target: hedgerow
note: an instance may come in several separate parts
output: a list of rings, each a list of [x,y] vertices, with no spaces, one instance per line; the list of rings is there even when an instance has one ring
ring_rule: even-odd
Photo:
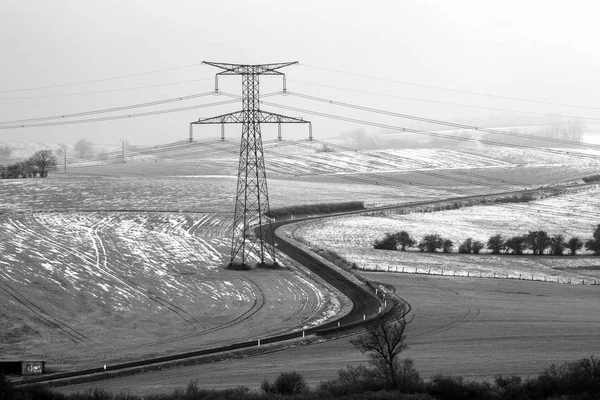
[[[292,216],[305,215],[340,212],[361,210],[365,209],[364,202],[362,201],[350,201],[350,202],[322,203],[291,206],[271,209],[266,215],[271,218],[283,218]]]

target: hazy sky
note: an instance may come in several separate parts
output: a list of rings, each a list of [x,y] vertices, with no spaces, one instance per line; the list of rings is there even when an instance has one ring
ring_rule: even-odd
[[[202,60],[253,64],[298,60],[301,65],[285,69],[291,91],[437,119],[464,118],[501,112],[397,98],[403,97],[495,108],[600,118],[600,50],[599,4],[595,1],[348,1],[264,1],[53,0],[1,0],[0,5],[0,36],[2,53],[0,87],[0,122],[104,109],[207,92],[213,89],[214,68],[198,65]],[[187,138],[189,121],[238,109],[238,104],[127,120],[38,128],[0,129],[0,141],[74,142],[83,137],[97,143],[116,144],[122,139],[141,144],[165,143]],[[401,126],[405,121],[302,101],[288,97],[269,97],[273,102]],[[312,120],[316,137],[327,137],[358,126],[264,106],[264,109]],[[499,99],[420,87],[406,83],[588,107],[582,108]],[[95,116],[118,115],[228,100],[226,97],[209,97],[148,108]],[[228,76],[221,81],[222,90],[239,95],[241,78]],[[261,94],[279,90],[281,81],[271,77],[261,78]],[[76,85],[69,84],[173,68],[167,71]],[[284,127],[284,135],[306,135],[305,129]],[[196,137],[218,135],[218,128],[196,132]],[[228,137],[238,139],[240,129],[228,128]],[[265,138],[273,138],[276,130],[264,128]],[[377,80],[323,69],[382,78]],[[335,89],[313,84],[339,87],[355,91]],[[31,90],[26,89],[59,85],[65,86]],[[379,95],[355,92],[368,91]]]

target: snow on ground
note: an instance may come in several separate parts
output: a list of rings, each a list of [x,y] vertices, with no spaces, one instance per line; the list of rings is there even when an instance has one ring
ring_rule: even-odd
[[[418,240],[426,234],[436,233],[455,242],[455,252],[459,243],[470,237],[485,243],[491,235],[500,234],[506,237],[524,234],[534,230],[545,230],[550,235],[561,234],[567,238],[578,236],[584,240],[591,238],[593,230],[600,222],[600,184],[586,190],[526,203],[477,206],[429,213],[414,213],[405,215],[389,214],[336,218],[304,223],[286,227],[285,233],[310,245],[332,250],[362,268],[376,270],[384,270],[425,273],[494,276],[521,278],[547,279],[580,282],[584,280],[592,284],[596,278],[600,284],[600,259],[583,250],[577,257],[527,256],[523,257],[488,255],[430,254],[413,251],[406,252],[374,250],[372,242],[383,237],[385,233],[405,230]]]

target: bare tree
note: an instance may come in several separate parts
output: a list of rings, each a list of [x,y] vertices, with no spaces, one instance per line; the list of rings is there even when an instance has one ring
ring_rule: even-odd
[[[583,248],[583,243],[579,237],[572,237],[567,243],[567,247],[569,248],[570,254],[571,255],[576,255],[577,251]]]
[[[363,353],[368,353],[370,358],[370,363],[386,382],[389,387],[394,388],[398,388],[398,380],[397,375],[401,366],[399,356],[408,346],[405,341],[406,337],[405,334],[406,326],[413,320],[407,321],[403,312],[402,317],[396,318],[392,316],[380,315],[373,321],[366,326],[366,332],[357,338],[350,341],[353,345]]]
[[[595,229],[593,235],[593,239],[586,241],[585,245],[587,250],[593,251],[596,255],[600,255],[600,223]]]
[[[405,251],[407,247],[411,247],[415,245],[415,240],[411,237],[409,233],[404,230],[397,233],[397,242],[400,246],[400,251]]]
[[[419,245],[422,243],[426,251],[431,252],[436,252],[438,248],[439,249],[443,247],[444,241],[442,237],[438,234],[429,234],[424,236]]]
[[[28,161],[32,166],[35,172],[38,173],[41,178],[47,177],[49,171],[53,171],[57,169],[57,159],[51,150],[39,150],[30,157]]]
[[[12,148],[6,145],[2,145],[1,147],[0,145],[0,159],[9,159],[12,154]]]
[[[501,251],[505,249],[505,242],[501,235],[497,234],[490,237],[487,242],[487,247],[490,251],[491,249],[492,254],[500,254]]]
[[[454,246],[453,241],[449,239],[445,239],[443,240],[442,249],[444,253],[448,253],[451,252]]]
[[[75,143],[73,148],[76,153],[77,154],[81,157],[83,157],[91,153],[93,149],[93,145],[89,140],[85,139],[81,139]]]

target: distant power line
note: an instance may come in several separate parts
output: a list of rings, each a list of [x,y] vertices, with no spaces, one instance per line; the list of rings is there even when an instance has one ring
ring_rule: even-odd
[[[449,102],[418,98],[394,95],[354,89],[343,87],[319,84],[300,80],[290,79],[286,79],[290,82],[294,82],[314,86],[359,93],[370,94],[378,96],[394,98],[406,100],[425,102],[436,104],[440,104],[472,108],[495,111],[499,111],[526,114],[564,118],[571,118],[585,120],[600,121],[600,118],[566,115],[549,113],[525,111],[520,110],[480,106],[469,104]]]
[[[102,82],[138,76],[147,75],[164,72],[198,66],[202,66],[200,63],[196,63],[187,65],[163,69],[144,72],[111,77],[91,80],[66,83],[53,85],[33,87],[27,88],[7,90],[0,91],[0,94],[5,93],[12,93],[29,91],[47,89],[63,87],[72,86],[91,83]]]
[[[465,94],[473,95],[517,101],[540,104],[561,106],[584,109],[596,110],[600,110],[600,107],[594,107],[544,101],[497,95],[493,95],[484,93],[467,91],[434,86],[409,82],[361,74],[332,69],[306,64],[299,64],[299,65],[321,70],[333,72],[347,75],[361,77],[376,80],[396,83],[418,87]]]
[[[8,129],[29,128],[42,127],[66,125],[99,122],[113,120],[125,119],[163,114],[190,110],[203,108],[222,105],[236,103],[239,101],[237,100],[227,100],[219,102],[183,107],[169,109],[159,110],[148,112],[133,114],[103,117],[89,119],[64,121],[41,123],[22,124],[12,125],[0,125],[0,129]]]
[[[20,100],[29,99],[48,98],[63,97],[83,95],[94,94],[107,93],[125,91],[142,89],[149,88],[169,86],[195,82],[205,81],[209,80],[214,81],[214,76],[209,78],[204,78],[180,81],[167,83],[148,85],[138,86],[116,89],[101,90],[59,94],[27,96],[9,97],[4,98],[0,97],[0,101],[9,100]]]
[[[0,121],[0,125],[5,125],[19,123],[31,122],[56,119],[61,119],[77,117],[118,111],[160,105],[173,102],[182,101],[198,98],[210,95],[214,95],[214,92],[206,92],[204,93],[196,94],[161,100],[149,102],[123,106],[97,110],[88,111],[76,113],[57,115],[16,120],[6,121]]]

